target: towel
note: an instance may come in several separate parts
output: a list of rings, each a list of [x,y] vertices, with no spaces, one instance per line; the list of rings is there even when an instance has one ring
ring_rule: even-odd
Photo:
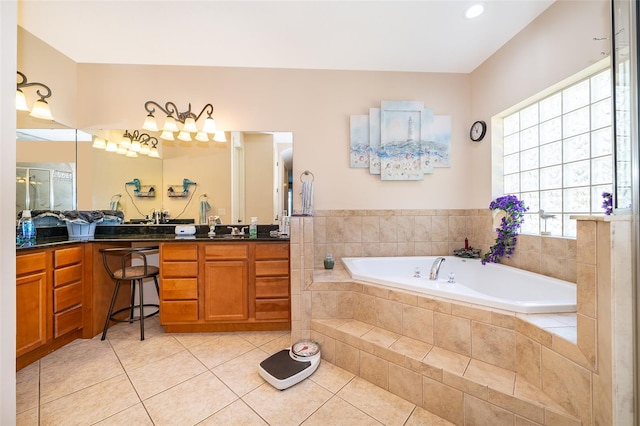
[[[119,204],[119,200],[115,200],[110,202],[109,210],[115,211],[118,210]]]
[[[309,216],[313,215],[313,180],[307,180],[302,182],[302,215]]]
[[[202,224],[207,224],[207,211],[212,209],[211,208],[211,207],[208,201],[209,200],[204,200],[200,201],[200,212],[199,223]]]
[[[104,213],[100,211],[86,211],[71,210],[67,211],[62,211],[60,214],[60,219],[69,222],[85,224],[96,222],[101,222],[104,217]]]

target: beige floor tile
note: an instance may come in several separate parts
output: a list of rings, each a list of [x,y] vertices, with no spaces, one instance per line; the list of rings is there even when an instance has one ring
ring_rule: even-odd
[[[288,331],[258,331],[254,332],[245,332],[237,334],[249,342],[256,346],[260,346],[284,336],[291,333]]]
[[[338,397],[334,396],[301,424],[304,426],[323,426],[330,425],[353,426],[376,426],[382,424],[370,416]]]
[[[132,323],[124,322],[118,323],[110,327],[106,336],[107,340],[125,339],[140,340],[140,324],[137,320]],[[145,340],[165,334],[164,329],[159,323],[157,316],[145,318],[144,325],[144,332]],[[100,339],[102,332],[100,334],[94,337]]]
[[[143,401],[176,385],[192,378],[202,373],[208,369],[196,358],[186,350],[182,351],[162,359],[132,370],[128,370],[127,373],[138,394]]]
[[[271,425],[285,426],[292,425],[298,425],[313,413],[321,406],[332,397],[331,393],[322,387],[309,380],[304,380],[293,387],[280,391],[266,383],[242,397],[243,401]]]
[[[144,404],[155,426],[166,425],[170,426],[179,425],[193,425],[202,421],[236,400],[237,396],[230,390],[216,377],[208,371],[146,400]]]
[[[27,410],[17,414],[16,417],[16,426],[38,426],[38,408],[33,408],[28,410]]]
[[[262,419],[241,400],[237,400],[198,424],[198,426],[228,426],[232,425],[253,426],[265,426],[268,424]]]
[[[40,404],[45,403],[120,375],[124,373],[123,368],[107,341],[84,340],[77,344],[66,346],[52,353],[53,357],[46,357],[41,360],[40,385]],[[69,361],[63,362],[66,358]]]
[[[172,336],[185,347],[189,348],[203,344],[214,342],[219,339],[223,335],[235,335],[235,333],[170,333],[166,335]]]
[[[29,410],[36,409],[36,412],[39,405],[40,379],[40,365],[38,360],[32,364],[16,372],[16,413],[22,413]]]
[[[351,380],[356,376],[354,374],[325,361],[321,361],[321,362],[317,369],[310,378],[313,381],[333,393],[337,392],[347,384]]]
[[[336,394],[338,396],[382,423],[389,426],[394,425],[402,425],[408,418],[415,406],[385,390],[374,385],[358,377],[356,377]]]
[[[96,423],[96,426],[119,426],[123,425],[132,426],[153,426],[153,423],[150,418],[142,403],[139,403],[100,422]]]
[[[349,320],[341,325],[338,329],[343,332],[359,337],[365,334],[374,328],[374,326],[370,324],[356,320]]]
[[[156,337],[143,340],[145,341],[126,339],[110,340],[114,350],[120,361],[125,369],[130,370],[135,369],[162,359],[179,352],[185,349],[175,338],[169,335],[164,335]]]
[[[133,387],[125,374],[118,376],[44,404],[40,408],[40,426],[70,424],[92,424],[107,418],[140,402],[138,397]]]
[[[464,377],[479,383],[485,384],[494,389],[505,393],[509,395],[513,395],[515,384],[515,373],[511,371],[476,360],[472,359],[467,369],[464,374]]]
[[[271,355],[276,353],[283,349],[288,348],[292,345],[291,337],[291,333],[287,333],[277,338],[260,346],[260,349],[267,353]]]
[[[230,335],[222,335],[214,340],[210,340],[205,343],[195,346],[189,348],[189,351],[201,361],[207,368],[211,369],[256,348],[256,347],[238,335],[232,334]]]
[[[433,345],[428,344],[421,341],[404,336],[401,336],[391,347],[391,349],[411,358],[419,360],[422,360],[433,347]]]
[[[373,328],[373,329],[361,336],[363,339],[370,342],[381,346],[387,348],[394,344],[402,335],[377,327]]]
[[[265,383],[259,374],[258,369],[260,362],[266,359],[269,355],[260,349],[255,349],[240,356],[222,364],[211,370],[216,376],[238,396],[242,396],[254,389]]]
[[[470,358],[466,356],[441,348],[436,346],[432,348],[424,359],[425,362],[439,368],[449,371],[458,375],[463,375],[464,372],[469,364]]]
[[[420,407],[416,407],[411,415],[405,424],[405,426],[455,426],[454,424]]]

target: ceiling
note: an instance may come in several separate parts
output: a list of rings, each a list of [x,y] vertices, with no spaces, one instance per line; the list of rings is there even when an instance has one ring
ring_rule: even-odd
[[[18,24],[77,63],[99,63],[316,69],[467,73],[472,71],[552,4],[555,0],[507,0],[333,1],[290,0],[286,1],[203,0],[197,1],[135,0],[19,0]],[[479,2],[485,5],[485,13],[471,21],[463,15],[469,6]]]

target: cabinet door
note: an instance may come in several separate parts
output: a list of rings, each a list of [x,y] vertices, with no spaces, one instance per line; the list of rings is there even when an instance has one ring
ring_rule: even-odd
[[[205,320],[210,321],[221,321],[244,320],[248,319],[248,298],[247,294],[248,278],[248,270],[247,261],[223,261],[207,262],[205,265],[204,300]]]
[[[16,342],[16,356],[20,356],[36,348],[45,344],[47,340],[47,311],[46,307],[47,295],[47,284],[46,273],[45,271],[18,278],[16,279],[16,327],[17,331]]]

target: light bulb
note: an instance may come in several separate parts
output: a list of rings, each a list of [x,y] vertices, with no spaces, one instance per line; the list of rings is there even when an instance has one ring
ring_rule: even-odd
[[[188,117],[187,119],[186,117],[183,127],[183,131],[189,132],[190,133],[194,133],[198,131],[197,128],[194,118],[190,117]]]
[[[138,157],[138,156],[137,152],[130,150],[126,153],[127,158],[128,157],[132,157],[133,158]]]
[[[145,130],[157,132],[158,128],[157,123],[154,116],[151,113],[146,116],[144,123],[142,127]]]
[[[116,154],[125,155],[130,151],[126,150],[128,149],[123,147],[118,147],[116,151]]]
[[[166,117],[163,127],[163,131],[175,132],[178,131],[178,127],[175,119],[170,115]]]
[[[101,149],[105,149],[106,147],[106,143],[104,139],[97,137],[95,137],[92,146],[94,148]]]
[[[178,135],[177,138],[180,140],[189,142],[192,141],[191,136],[189,132],[185,130],[181,130]]]
[[[219,142],[225,142],[227,141],[226,136],[224,131],[216,131],[214,136],[213,139],[214,141]]]
[[[135,152],[140,152],[141,150],[141,143],[138,141],[133,141],[129,150]]]
[[[29,111],[29,110],[24,93],[19,89],[17,89],[16,96],[16,109],[18,110],[25,111]]]
[[[155,158],[159,158],[159,153],[156,147],[152,147],[150,150],[149,155],[149,157]]]
[[[131,146],[131,139],[128,137],[123,137],[121,141],[120,142],[119,146],[123,147],[127,149]]]
[[[175,139],[173,133],[169,131],[163,131],[160,136],[160,138],[165,140],[174,141]]]
[[[49,106],[47,102],[43,100],[39,100],[34,103],[34,105],[30,114],[33,117],[48,120],[53,120],[53,118]]]
[[[105,149],[108,152],[117,152],[118,148],[118,146],[115,142],[111,141],[107,141]]]
[[[207,117],[204,123],[203,127],[203,131],[209,134],[212,134],[216,132],[216,125],[215,120],[211,117]]]
[[[140,145],[142,146],[141,147],[140,154],[147,155],[149,155],[150,151],[150,147],[149,147],[148,143],[144,143]]]
[[[203,131],[200,131],[196,134],[195,139],[202,142],[208,142],[209,140],[208,134],[207,133]]]

